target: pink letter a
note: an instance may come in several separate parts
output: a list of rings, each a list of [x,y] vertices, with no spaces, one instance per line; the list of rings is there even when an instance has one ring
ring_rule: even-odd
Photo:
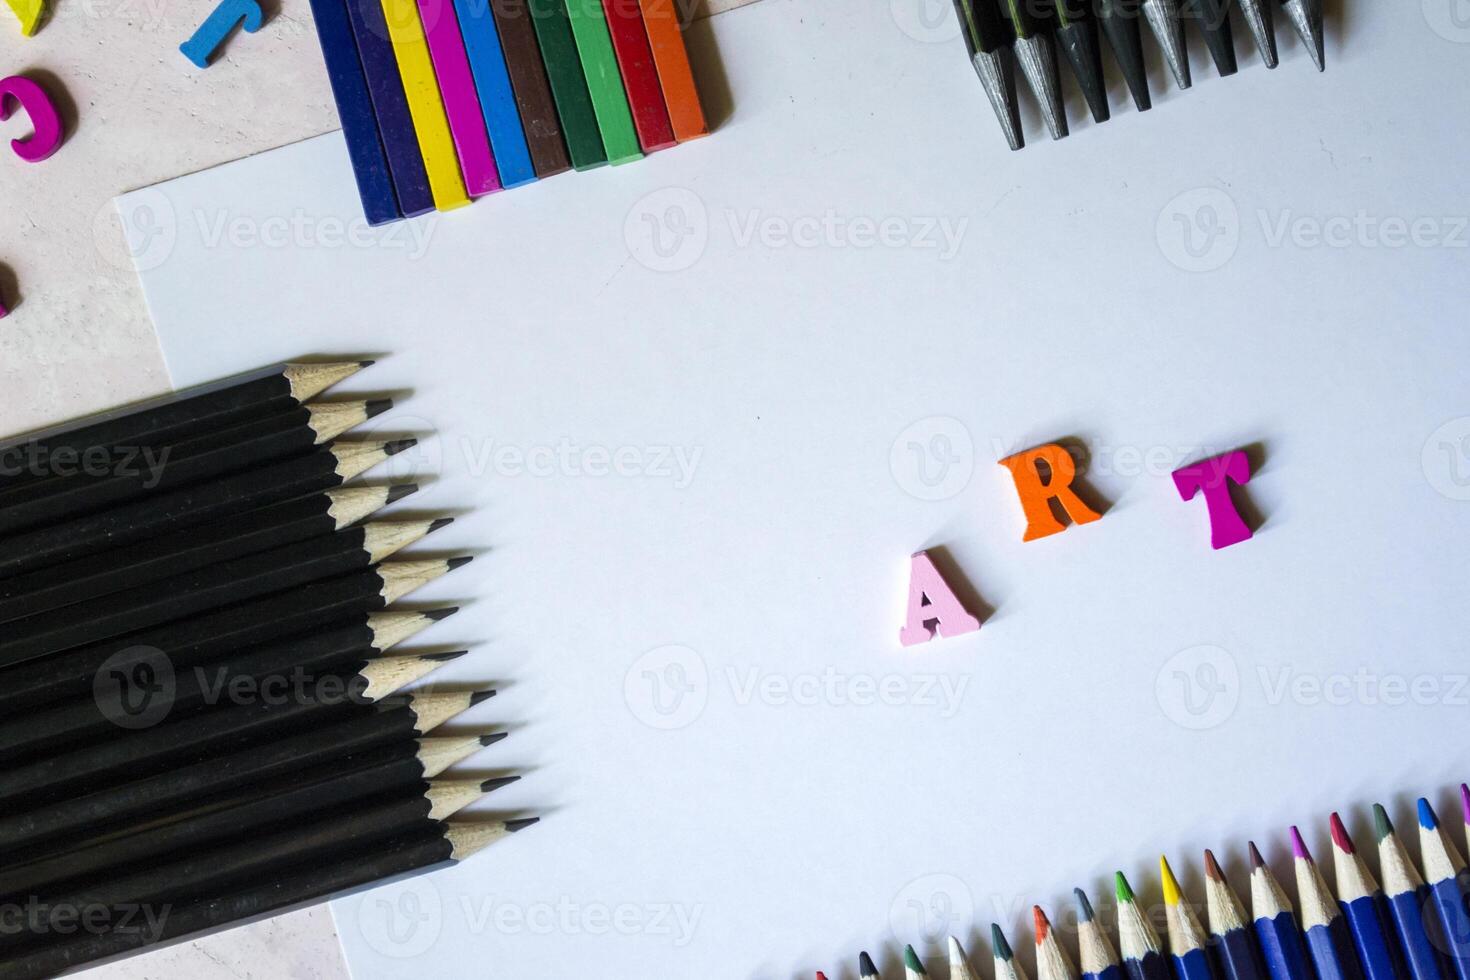
[[[913,555],[911,561],[911,574],[906,623],[899,631],[900,644],[907,647],[933,640],[936,631],[929,624],[934,623],[940,635],[947,638],[980,629],[980,621],[965,609],[925,551]]]

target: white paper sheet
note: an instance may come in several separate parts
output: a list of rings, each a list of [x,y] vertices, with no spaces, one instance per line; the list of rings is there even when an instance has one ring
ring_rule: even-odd
[[[485,549],[479,561],[417,598],[474,598],[464,613],[425,638],[476,647],[446,675],[502,685],[469,722],[515,730],[475,764],[529,771],[490,805],[545,812],[544,824],[453,870],[337,905],[341,935],[357,978],[792,977],[854,977],[856,951],[967,938],[983,962],[989,921],[1019,928],[1033,900],[1060,912],[1074,883],[1097,889],[1117,866],[1152,896],[1161,848],[1197,892],[1199,848],[1216,845],[1237,870],[1248,835],[1281,858],[1286,823],[1300,820],[1325,858],[1325,815],[1343,806],[1362,833],[1367,802],[1445,793],[1465,775],[1470,543],[1470,338],[1465,328],[1467,34],[1433,4],[1354,4],[1333,13],[1328,72],[1318,77],[1282,22],[1283,66],[1270,73],[1241,45],[1242,73],[1221,81],[1198,47],[1194,91],[1168,92],[1156,64],[1157,108],[1140,117],[1114,84],[1115,121],[1052,145],[1030,119],[1031,148],[1007,154],[947,15],[904,4],[770,0],[696,28],[696,56],[711,104],[734,106],[713,137],[619,169],[558,177],[446,216],[365,233],[341,139],[326,136],[122,198],[173,381],[186,385],[305,352],[390,352],[360,386],[412,390],[380,428],[432,435],[400,471],[436,476],[412,506],[465,511],[433,544]],[[998,456],[1061,436],[1082,440],[1093,456],[1087,480],[1111,505],[1101,522],[1023,545],[1020,511]],[[909,553],[940,545],[991,610],[980,633],[904,651],[897,643]],[[1266,520],[1253,541],[1212,554],[1202,502],[1181,503],[1167,473],[1186,459],[1254,443],[1265,459],[1245,493]]]

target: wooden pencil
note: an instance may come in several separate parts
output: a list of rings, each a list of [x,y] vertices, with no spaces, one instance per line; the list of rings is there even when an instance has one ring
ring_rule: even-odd
[[[415,483],[384,486],[338,488],[271,505],[234,517],[168,534],[131,547],[121,548],[0,580],[0,624],[98,598],[227,561],[342,530],[417,491]]]
[[[1470,914],[1466,911],[1470,900],[1470,875],[1458,850],[1445,833],[1429,801],[1420,797],[1417,806],[1423,868],[1446,957],[1458,980],[1470,980]]]
[[[46,612],[7,624],[0,645],[0,667],[7,667],[61,652],[371,567],[452,521],[447,519],[400,522],[374,522],[353,526],[324,537],[315,538],[211,566],[93,600],[83,610],[63,609]]]
[[[639,144],[645,154],[675,145],[675,139],[651,50],[639,0],[602,0],[604,12]]]
[[[1406,973],[1400,952],[1393,937],[1384,896],[1356,848],[1339,815],[1334,812],[1329,819],[1333,845],[1335,876],[1339,901],[1364,973],[1367,980],[1405,980]]]
[[[1033,919],[1036,948],[1037,980],[1078,980],[1079,975],[1070,958],[1062,946],[1043,909],[1039,906],[1033,906]]]
[[[651,52],[675,139],[681,143],[705,136],[709,131],[685,43],[677,0],[639,0]]]
[[[310,493],[338,487],[417,443],[413,438],[395,441],[339,442],[318,448],[307,455],[225,477],[199,486],[179,488],[51,526],[9,536],[4,554],[0,554],[0,576],[12,576],[57,563],[146,540],[154,536],[197,525]]]
[[[859,973],[862,980],[876,980],[879,976],[877,969],[867,951],[862,951],[859,957]]]
[[[135,681],[138,669],[155,670],[162,655],[175,670],[245,647],[323,626],[347,616],[382,610],[389,604],[470,561],[468,556],[444,560],[386,562],[374,568],[217,611],[205,615],[71,651],[28,664],[0,671],[0,713],[25,709],[99,691],[93,684],[105,664],[112,676]]]
[[[1222,868],[1211,851],[1207,849],[1204,854],[1207,913],[1212,940],[1225,980],[1265,980],[1268,972],[1244,911]]]
[[[1412,980],[1445,980],[1447,966],[1430,935],[1427,902],[1429,898],[1425,884],[1396,833],[1385,809],[1380,805],[1374,804],[1374,830],[1377,843],[1384,893],[1407,971]]]
[[[1298,897],[1301,907],[1301,925],[1306,945],[1314,966],[1317,980],[1364,980],[1348,925],[1330,892],[1298,828],[1294,826],[1290,828]]]
[[[64,424],[0,446],[0,486],[8,487],[52,476],[56,454],[85,454],[92,450],[133,449],[158,446],[296,407],[374,363],[366,360],[324,363],[284,363],[232,379],[179,392],[73,424]]]
[[[950,973],[950,980],[980,980],[971,965],[965,950],[955,937],[951,936],[948,939],[948,954]]]
[[[1300,931],[1290,903],[1276,878],[1252,841],[1248,846],[1252,866],[1251,883],[1253,925],[1271,980],[1311,980],[1312,974],[1308,965]]]
[[[1160,855],[1160,871],[1164,899],[1169,950],[1175,974],[1181,980],[1215,980],[1215,973],[1207,948],[1206,934],[1182,890],[1166,858]]]
[[[573,168],[578,171],[594,169],[607,164],[607,156],[570,24],[565,0],[527,0],[543,61],[556,105],[558,117]]]
[[[1083,980],[1122,980],[1123,972],[1116,952],[1105,931],[1097,920],[1088,897],[1081,888],[1074,888],[1078,921],[1078,937],[1080,964]]]
[[[390,399],[314,404],[164,448],[166,452],[147,465],[136,463],[96,478],[84,473],[32,483],[14,490],[0,500],[0,535],[55,524],[75,516],[299,455],[330,441],[391,407]]]
[[[571,166],[556,107],[527,0],[489,0],[490,8],[497,26],[515,101],[513,111],[519,114],[535,177],[543,178],[567,171]]]
[[[1135,894],[1123,873],[1115,872],[1115,892],[1118,908],[1119,947],[1125,972],[1131,980],[1169,980],[1169,971],[1164,961],[1161,940],[1138,906]]]
[[[905,945],[903,956],[906,980],[924,980],[927,976],[927,972],[912,946],[913,945]]]
[[[275,876],[264,883],[252,883],[211,899],[192,902],[173,909],[157,933],[117,929],[101,935],[92,935],[28,953],[0,965],[2,980],[43,977],[103,958],[233,924],[241,924],[403,875],[430,871],[460,862],[502,838],[535,822],[535,817],[501,823],[449,822],[443,831],[400,839],[365,851],[334,855],[322,863]]]
[[[389,698],[372,705],[365,713],[269,743],[227,753],[151,776],[19,812],[0,815],[0,833],[14,848],[66,849],[68,839],[97,828],[176,811],[195,800],[248,785],[262,786],[289,773],[321,767],[338,759],[401,740],[418,738],[469,705],[468,693]],[[481,738],[496,739],[503,737],[502,733]]]

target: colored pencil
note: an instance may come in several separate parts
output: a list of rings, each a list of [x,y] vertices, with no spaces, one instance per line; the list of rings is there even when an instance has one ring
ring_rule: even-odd
[[[1152,32],[1161,49],[1177,85],[1181,90],[1191,87],[1191,74],[1179,0],[1141,0],[1141,8]]]
[[[389,486],[337,488],[286,501],[217,522],[164,535],[147,542],[66,562],[0,581],[0,624],[160,581],[201,568],[342,530],[417,491],[414,483]]]
[[[690,63],[681,27],[677,0],[639,0],[651,51],[675,139],[681,143],[705,136],[709,130]]]
[[[1217,980],[1206,946],[1206,934],[1196,915],[1190,906],[1166,858],[1160,856],[1160,869],[1165,905],[1169,949],[1175,974],[1181,980]]]
[[[1470,901],[1470,875],[1458,850],[1445,833],[1428,799],[1420,798],[1417,805],[1423,867],[1446,957],[1459,980],[1470,980],[1470,916],[1467,912],[1467,905]]]
[[[1251,883],[1252,911],[1255,932],[1263,953],[1263,958],[1272,980],[1312,980],[1301,935],[1291,906],[1277,880],[1253,842],[1248,845],[1252,864]]]
[[[375,752],[349,758],[325,772],[301,772],[272,783],[266,793],[254,788],[214,798],[198,811],[171,821],[132,828],[119,835],[110,832],[76,842],[73,849],[42,859],[0,869],[5,896],[32,894],[43,887],[92,879],[108,870],[197,849],[207,844],[295,824],[298,820],[359,800],[381,796],[438,798],[461,780],[429,779],[425,768],[448,768],[434,758],[441,748],[447,750],[450,762],[462,761],[481,749],[479,738],[430,738],[415,742],[401,742]],[[486,778],[478,784],[485,793],[518,780],[516,775]]]
[[[469,199],[459,163],[446,109],[435,74],[424,28],[415,0],[379,0],[422,159],[436,210],[445,211],[467,205]]]
[[[1226,0],[1183,0],[1182,16],[1193,23],[1203,36],[1219,75],[1223,77],[1235,74],[1238,69],[1235,55],[1233,33],[1231,28]]]
[[[1002,20],[994,0],[954,0],[957,17],[970,59],[1011,150],[1016,151],[1025,146],[1014,79],[1015,56],[1012,48],[1013,36]],[[674,0],[652,0],[672,4]]]
[[[1162,954],[1162,945],[1156,932],[1138,907],[1135,894],[1120,870],[1115,875],[1115,889],[1118,906],[1119,945],[1125,971],[1130,980],[1169,980],[1170,975]]]
[[[309,493],[338,487],[417,443],[414,439],[389,442],[340,442],[318,448],[307,455],[227,476],[200,486],[175,489],[48,527],[9,536],[5,553],[0,555],[0,576],[15,575],[109,549],[131,545],[159,534],[194,526]]]
[[[630,162],[642,157],[627,98],[623,86],[601,0],[566,0],[566,8],[596,119],[609,162],[614,165]]]
[[[948,951],[950,974],[950,980],[979,980],[978,976],[972,968],[965,951],[959,942],[955,937],[950,936],[948,940]]]
[[[1275,69],[1279,62],[1274,30],[1274,19],[1271,7],[1273,0],[1238,0],[1238,5],[1252,35],[1253,40],[1265,66],[1269,69]]]
[[[604,12],[640,146],[644,153],[650,153],[676,144],[638,0],[602,0]]]
[[[569,20],[565,0],[527,0],[572,166],[577,172],[592,169],[607,164],[607,157]]]
[[[860,952],[859,961],[859,968],[860,976],[865,980],[876,980],[879,976],[878,972],[868,952]]]
[[[520,186],[536,178],[514,97],[502,47],[502,39],[486,0],[453,0],[456,15],[485,126],[502,186],[509,188]]]
[[[153,684],[161,653],[174,671],[247,646],[305,632],[354,615],[376,611],[470,561],[467,556],[445,560],[386,562],[369,570],[300,588],[117,639],[67,652],[34,663],[0,671],[0,715],[87,694],[100,697],[96,681],[104,666],[110,676]]]
[[[1056,935],[1045,913],[1040,906],[1033,906],[1033,919],[1036,948],[1037,976],[1039,980],[1078,980],[1078,972]]]
[[[1214,855],[1209,849],[1204,854],[1206,881],[1207,914],[1213,943],[1225,980],[1265,980],[1267,972],[1254,936],[1248,929],[1248,920],[1239,900]]]
[[[408,218],[435,210],[433,198],[383,11],[379,0],[345,0],[349,19],[400,210]]]
[[[1151,99],[1138,19],[1126,0],[1094,0],[1094,9],[1103,33],[1107,38],[1136,107],[1141,112],[1151,109]]]
[[[568,171],[571,166],[541,52],[526,0],[490,0],[490,7],[499,31],[515,102],[530,154],[530,164],[536,177],[545,177]]]
[[[1025,78],[1042,111],[1042,115],[1052,139],[1058,140],[1068,136],[1068,125],[1061,91],[1059,71],[1054,41],[1030,8],[1030,0],[1000,0],[1003,12],[1010,25],[1014,38],[1013,47]]]
[[[1301,925],[1318,980],[1364,980],[1348,924],[1333,898],[1297,827],[1290,828],[1298,896],[1301,906]]]
[[[1103,74],[1097,24],[1091,15],[1089,4],[1084,0],[1052,0],[1057,42],[1089,107],[1094,122],[1101,123],[1110,119],[1110,111]]]
[[[430,56],[467,193],[473,198],[500,190],[501,185],[483,114],[480,107],[459,24],[451,0],[417,0]]]
[[[994,980],[1028,980],[1023,967],[1016,959],[1011,947],[999,925],[991,924],[991,936],[994,968],[993,972]]]
[[[535,822],[535,817],[501,823],[467,822],[445,824],[442,832],[405,838],[364,850],[334,853],[311,865],[299,864],[287,873],[270,876],[264,883],[243,883],[229,893],[182,904],[172,910],[156,934],[146,930],[119,930],[73,939],[60,944],[27,952],[0,966],[0,978],[47,976],[93,961],[232,924],[239,924],[374,883],[413,873],[421,873],[460,862],[510,833],[514,833]]]
[[[1074,891],[1078,920],[1078,940],[1082,980],[1122,980],[1123,972],[1118,956],[1106,932],[1096,920],[1091,904],[1083,890],[1077,887]]]
[[[452,716],[457,706],[468,704],[468,696],[427,695],[386,699],[371,706],[365,713],[261,745],[233,751],[122,784],[87,792],[50,804],[0,816],[0,831],[13,847],[37,854],[69,849],[69,839],[99,828],[123,825],[141,818],[168,814],[208,796],[252,785],[260,785],[288,774],[328,765],[337,760],[399,741],[417,739]],[[480,738],[498,740],[504,732]]]
[[[0,487],[8,488],[35,479],[46,479],[56,474],[46,462],[57,454],[82,454],[99,449],[157,447],[299,406],[373,363],[369,361],[324,362],[288,362],[215,383],[188,389],[76,423],[67,423],[0,445]]]
[[[0,667],[9,667],[52,654],[102,641],[370,567],[450,523],[449,519],[402,522],[376,522],[350,527],[336,533],[211,566],[91,601],[81,617],[70,609],[53,610],[7,624],[0,645]]]
[[[1398,947],[1392,938],[1385,898],[1363,861],[1338,814],[1332,813],[1330,823],[1338,898],[1350,931],[1366,980],[1405,980],[1406,972]]]
[[[905,945],[903,956],[906,980],[921,980],[928,974],[911,945]]]
[[[1282,0],[1282,5],[1288,20],[1306,48],[1319,72],[1325,71],[1325,45],[1323,0]]]
[[[361,59],[354,38],[344,0],[310,0],[316,30],[365,218],[369,225],[378,225],[395,220],[402,216]]]
[[[458,611],[450,607],[422,612],[379,612],[362,614],[328,628],[240,652],[229,657],[175,672],[166,720],[185,718],[218,702],[222,693],[245,681],[262,688],[273,678],[283,679],[335,670],[362,670],[387,651]],[[11,767],[47,754],[67,750],[94,738],[119,734],[114,716],[93,698],[82,698],[0,719],[0,762]]]
[[[1429,900],[1428,890],[1398,837],[1385,809],[1380,805],[1374,804],[1374,831],[1377,842],[1384,894],[1404,958],[1404,965],[1411,980],[1446,980],[1447,974],[1441,951],[1432,939],[1426,914]]]
[[[1461,784],[1460,792],[1461,794],[1462,818],[1464,824],[1467,843],[1467,847],[1470,847],[1470,784]]]

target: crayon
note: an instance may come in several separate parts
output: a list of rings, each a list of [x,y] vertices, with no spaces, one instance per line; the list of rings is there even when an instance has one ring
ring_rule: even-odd
[[[536,178],[502,49],[502,40],[489,5],[483,0],[453,0],[463,38],[463,43],[500,180],[504,188],[513,188],[531,182]]]
[[[433,70],[423,26],[414,0],[380,0],[388,33],[398,67],[408,107],[436,209],[444,211],[467,205],[469,200],[459,166],[445,108]]]
[[[528,0],[528,6],[573,168],[579,172],[606,165],[607,156],[570,25],[565,0]]]
[[[676,143],[638,0],[603,0],[603,8],[639,143],[645,154],[672,146]]]
[[[432,63],[467,191],[472,198],[501,190],[501,184],[475,87],[460,27],[451,0],[417,0]]]
[[[652,55],[668,112],[674,136],[681,143],[705,136],[709,131],[690,63],[680,24],[679,11],[676,0],[639,0]]]
[[[626,163],[641,158],[643,154],[638,141],[601,0],[566,0],[566,9],[586,80],[589,94],[609,162],[615,165]]]

